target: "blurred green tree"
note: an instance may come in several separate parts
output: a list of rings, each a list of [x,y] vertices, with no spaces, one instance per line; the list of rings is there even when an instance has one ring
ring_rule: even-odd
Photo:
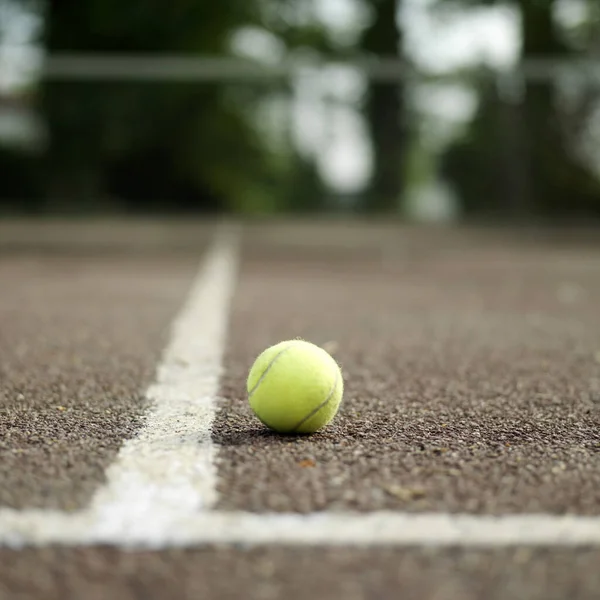
[[[127,210],[220,211],[244,205],[258,209],[267,192],[262,184],[269,157],[247,115],[249,106],[241,107],[234,87],[209,84],[161,82],[60,81],[54,79],[42,82],[41,108],[47,124],[49,144],[45,162],[48,194],[53,209],[86,211],[116,206]],[[44,9],[43,47],[50,53],[128,53],[158,55],[162,53],[223,55],[228,53],[231,33],[237,28],[258,21],[256,3],[240,0],[223,0],[213,3],[184,0],[173,3],[151,3],[135,0],[125,3],[115,0],[95,0],[79,1],[48,0]],[[252,103],[255,95],[243,99]]]
[[[363,203],[358,209],[370,213],[396,213],[400,210],[401,198],[404,188],[404,177],[406,169],[406,151],[408,132],[405,99],[405,85],[400,81],[393,85],[387,82],[370,81],[364,111],[369,132],[373,155],[373,171],[369,187],[363,195]],[[366,28],[360,41],[360,49],[367,57],[374,58],[404,57],[402,30],[398,22],[399,0],[373,0],[370,4],[373,11],[371,24]]]
[[[582,153],[581,123],[587,123],[592,109],[598,106],[599,91],[585,84],[586,110],[570,112],[565,108],[564,93],[556,82],[549,79],[526,78],[518,98],[510,99],[500,95],[500,89],[486,76],[483,81],[477,114],[466,134],[450,147],[443,160],[443,171],[457,188],[466,214],[477,215],[493,214],[520,218],[600,215],[600,185],[597,166]],[[521,64],[533,59],[551,60],[583,57],[597,51],[590,42],[599,35],[592,18],[575,32],[570,32],[556,20],[558,0],[513,0],[512,4],[519,10],[521,18]],[[465,5],[494,4],[496,0],[459,0]],[[597,9],[596,0],[589,0],[589,15]],[[474,80],[481,84],[482,79],[477,75]],[[457,0],[440,0],[443,4]]]
[[[300,211],[320,208],[324,196],[322,182],[310,157],[300,156],[290,138],[273,146],[265,134],[260,112],[271,97],[288,95],[289,81],[274,82],[272,86],[237,82],[147,82],[48,78],[41,80],[37,102],[47,129],[47,143],[40,169],[47,211],[87,212],[94,211],[236,211],[256,213],[284,210]],[[224,0],[212,3],[184,0],[166,5],[133,0],[125,4],[116,0],[13,0],[44,16],[40,44],[47,53],[103,54],[142,54],[159,57],[164,54],[215,56],[231,55],[234,35],[245,28],[261,29],[277,39],[286,52],[308,48],[324,53],[333,50],[325,26],[316,19],[294,19],[300,7],[289,0]]]

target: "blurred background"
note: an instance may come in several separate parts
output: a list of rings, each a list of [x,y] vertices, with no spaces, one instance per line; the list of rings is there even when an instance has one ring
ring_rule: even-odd
[[[325,214],[386,215],[416,221],[518,220],[590,221],[600,217],[600,4],[597,0],[181,0],[170,2],[97,0],[0,0],[0,215],[187,215],[232,213],[242,215],[298,215]]]

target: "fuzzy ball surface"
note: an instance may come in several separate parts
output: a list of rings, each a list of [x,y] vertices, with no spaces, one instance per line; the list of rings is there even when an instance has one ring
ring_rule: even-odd
[[[267,348],[257,357],[250,370],[247,380],[248,401],[257,418],[269,428],[280,433],[301,434],[314,433],[329,424],[338,412],[343,396],[343,380],[341,368],[332,356],[322,348],[308,341],[295,339],[281,342]]]

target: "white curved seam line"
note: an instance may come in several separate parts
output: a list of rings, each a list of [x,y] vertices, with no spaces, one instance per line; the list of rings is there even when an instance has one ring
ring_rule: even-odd
[[[279,358],[283,354],[291,348],[291,343],[279,351],[271,361],[256,383],[253,387],[248,394],[248,398],[251,398],[254,393],[260,385],[274,364]]]
[[[318,413],[322,408],[328,404],[336,390],[340,377],[340,373],[338,371],[331,389],[328,394],[328,395],[324,401],[306,416],[296,425],[293,427],[292,431],[296,431],[300,427],[308,420]]]

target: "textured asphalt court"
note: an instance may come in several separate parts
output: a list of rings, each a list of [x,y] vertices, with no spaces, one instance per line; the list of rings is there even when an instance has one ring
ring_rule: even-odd
[[[134,434],[144,404],[142,383],[151,380],[162,347],[167,341],[169,327],[197,265],[189,260],[173,259],[73,256],[13,256],[0,258],[0,404],[0,505],[17,508],[57,508],[69,510],[84,506],[114,457],[123,439]]]
[[[216,446],[216,510],[305,514],[334,511],[471,514],[475,515],[568,514],[598,516],[600,509],[600,410],[600,247],[585,236],[538,232],[411,230],[389,226],[249,226],[244,232],[230,311],[216,415],[210,434]],[[0,454],[0,505],[15,509],[83,510],[104,479],[121,445],[142,427],[147,402],[144,396],[169,335],[169,327],[189,293],[197,266],[214,230],[174,224],[162,227],[153,225],[82,229],[25,225],[0,230]],[[134,550],[115,547],[32,547],[0,549],[0,598],[415,598],[448,599],[503,598],[597,598],[600,588],[597,546],[472,548],[467,543],[450,548],[282,545],[254,547],[218,543],[195,547]],[[270,434],[252,417],[245,402],[244,381],[253,357],[266,345],[299,335],[327,347],[344,368],[346,392],[342,411],[332,426],[315,436],[292,438]],[[42,249],[24,241],[36,237]]]

